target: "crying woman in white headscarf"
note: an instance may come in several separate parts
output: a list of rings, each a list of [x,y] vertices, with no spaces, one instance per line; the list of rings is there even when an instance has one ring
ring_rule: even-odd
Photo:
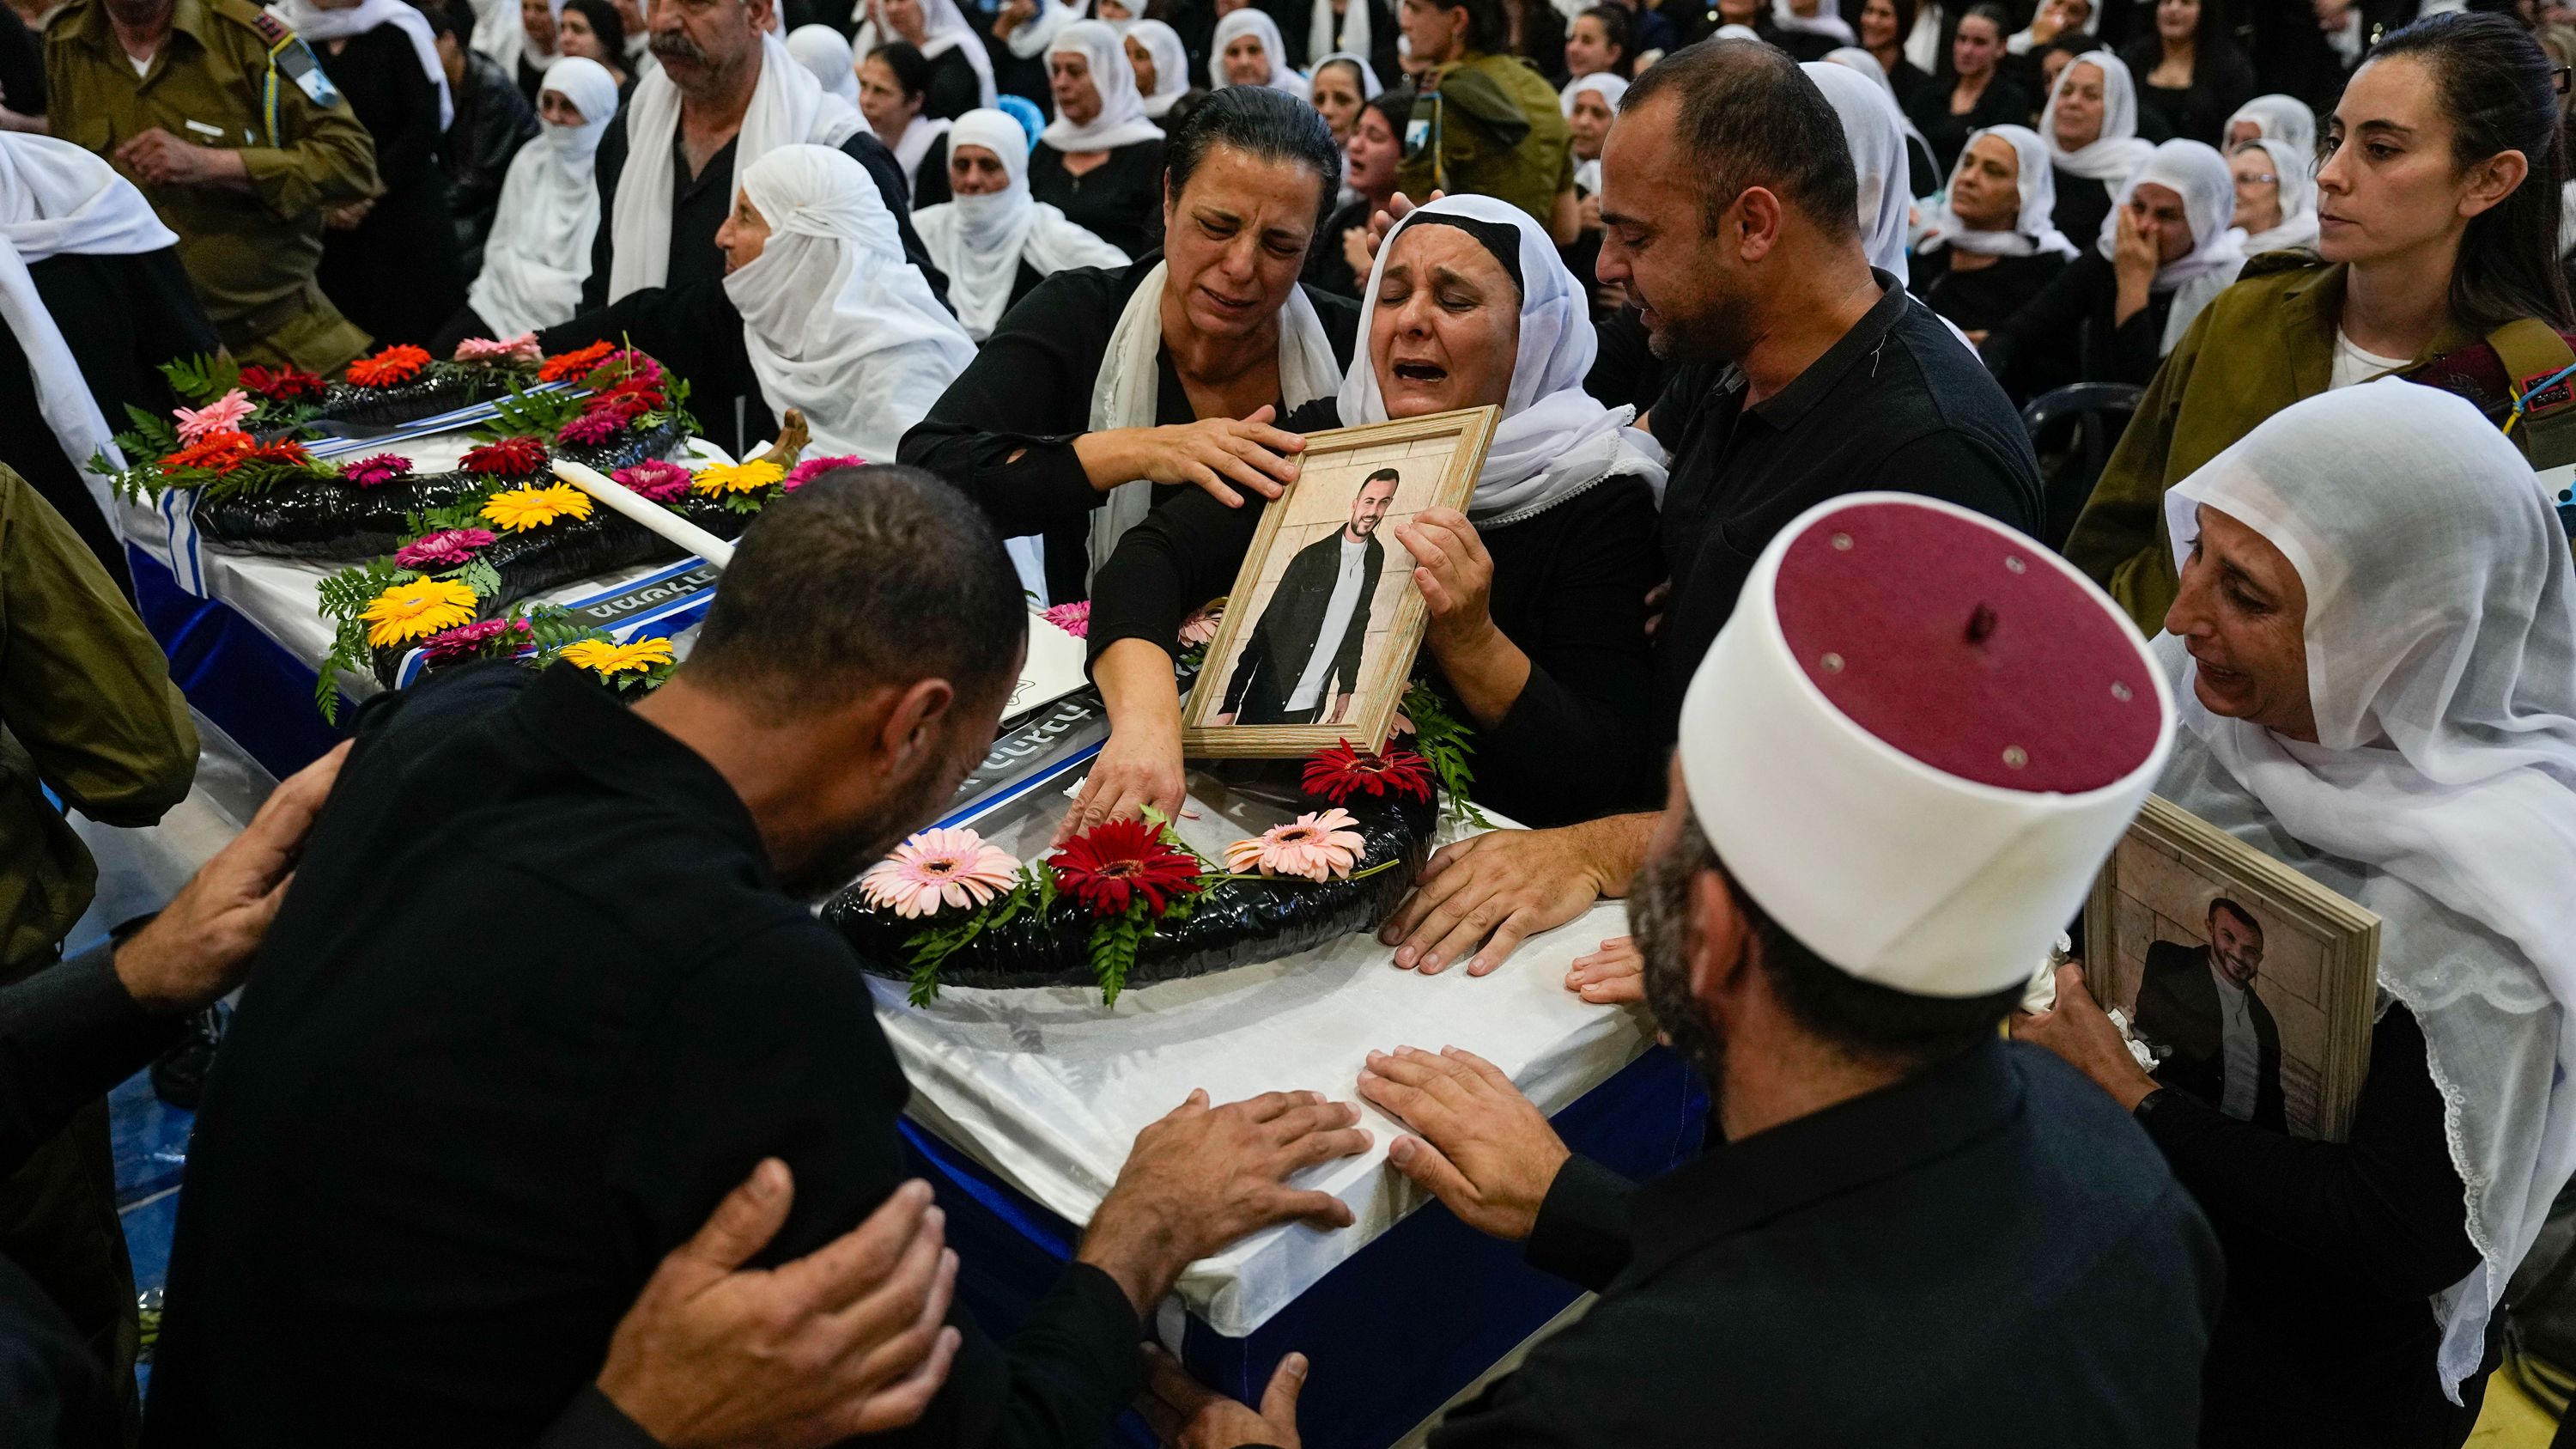
[[[1300,407],[1282,426],[1299,434],[1493,404],[1502,414],[1464,510],[1423,509],[1414,487],[1399,481],[1389,525],[1373,536],[1385,570],[1409,569],[1429,612],[1420,670],[1456,713],[1476,728],[1477,798],[1525,823],[1574,821],[1637,805],[1653,776],[1644,593],[1662,577],[1655,504],[1666,473],[1659,448],[1630,426],[1631,408],[1607,409],[1581,389],[1596,349],[1585,293],[1543,230],[1519,208],[1485,196],[1458,195],[1413,210],[1386,238],[1362,295],[1362,346],[1337,397]],[[1229,587],[1259,527],[1258,509],[1230,509],[1194,489],[1164,502],[1126,535],[1095,578],[1088,644],[1114,731],[1066,824],[1071,830],[1149,806],[1173,814],[1185,793],[1172,658],[1183,617]],[[1231,675],[1200,682],[1232,699],[1271,699],[1302,722],[1335,723],[1350,700],[1337,685],[1315,680],[1314,651],[1261,650],[1259,628]]]
[[[2182,729],[2157,792],[2231,836],[2368,910],[2379,922],[2366,1061],[2343,1139],[2300,1138],[2280,1099],[2320,1091],[2317,939],[2246,894],[2232,919],[2211,912],[2232,937],[2223,982],[2191,981],[2208,1014],[2176,1014],[2156,1076],[2140,1068],[2080,983],[2062,972],[2056,1009],[2016,1024],[2131,1106],[2212,1223],[2227,1254],[2227,1286],[2205,1371],[2202,1444],[2459,1445],[2477,1417],[2496,1306],[2576,1163],[2576,753],[2576,584],[2565,533],[2524,457],[2467,400],[2393,378],[2313,396],[2277,413],[2173,488],[2165,498],[2181,581],[2154,652],[2171,679]]]

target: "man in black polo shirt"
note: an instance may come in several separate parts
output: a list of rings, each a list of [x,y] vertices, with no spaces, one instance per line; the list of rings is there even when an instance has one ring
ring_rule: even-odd
[[[1848,492],[1887,488],[1948,500],[2031,533],[2040,528],[2042,493],[2035,457],[2012,405],[1970,350],[1892,276],[1868,266],[1858,231],[1855,167],[1831,106],[1791,58],[1765,43],[1711,39],[1665,57],[1630,87],[1605,150],[1600,281],[1620,286],[1641,311],[1654,353],[1676,367],[1647,421],[1675,456],[1661,519],[1670,583],[1657,638],[1656,693],[1666,743],[1686,684],[1732,610],[1749,566],[1779,529],[1814,504]],[[1655,818],[1641,813],[1544,831],[1489,833],[1440,851],[1380,938],[1399,947],[1397,965],[1432,972],[1464,960],[1471,975],[1492,970],[1527,936],[1569,921],[1599,897],[1624,895]]]
[[[765,1157],[792,1170],[794,1203],[761,1263],[804,1255],[866,1217],[906,1176],[896,1121],[908,1092],[849,947],[805,908],[930,817],[988,745],[1025,648],[1026,611],[1010,561],[978,507],[927,473],[882,467],[828,474],[770,507],[745,533],[694,654],[663,688],[634,706],[568,665],[534,677],[510,664],[466,669],[372,704],[254,970],[198,1117],[146,1430],[157,1443],[195,1448],[366,1443],[373,1449],[531,1443],[579,1399],[597,1420],[616,1412],[595,1390],[616,1323],[663,1258]],[[1069,1268],[1004,1351],[967,1324],[945,1388],[901,1443],[1081,1446],[1097,1442],[1136,1390],[1139,1325],[1187,1264],[1245,1233],[1291,1218],[1348,1223],[1337,1199],[1283,1188],[1285,1174],[1366,1145],[1352,1107],[1287,1092],[1211,1110],[1201,1094],[1143,1132]]]

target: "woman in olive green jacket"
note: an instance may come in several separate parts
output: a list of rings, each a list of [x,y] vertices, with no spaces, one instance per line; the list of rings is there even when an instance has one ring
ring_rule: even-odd
[[[2146,633],[2158,632],[2176,589],[2162,494],[2274,413],[2307,396],[2444,357],[2521,318],[2567,329],[2572,307],[2556,262],[2561,183],[2568,178],[2550,62],[2528,33],[2497,16],[2440,15],[2388,35],[2350,82],[2329,124],[2319,177],[2320,254],[2275,253],[2249,261],[2240,280],[2209,305],[2160,368],[2067,542],[2066,557],[2108,589]]]

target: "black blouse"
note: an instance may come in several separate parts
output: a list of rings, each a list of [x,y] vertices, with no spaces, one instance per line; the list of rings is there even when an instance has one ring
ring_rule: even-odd
[[[2040,294],[2068,263],[2058,252],[2042,252],[2027,256],[2004,256],[1983,267],[1964,271],[1952,269],[1955,252],[1947,246],[1913,256],[1910,268],[1910,289],[1928,306],[1966,332],[1992,331]]]
[[[975,41],[963,41],[945,51],[931,63],[932,71],[923,112],[929,118],[953,120],[983,105],[981,82],[961,46]]]
[[[314,48],[322,67],[373,139],[377,175],[384,192],[353,230],[326,230],[316,281],[347,317],[381,344],[427,342],[463,304],[467,287],[446,176],[436,162],[443,134],[437,92],[404,31],[388,22],[348,38],[335,50],[328,42]]]
[[[1364,197],[1337,210],[1318,231],[1300,279],[1304,284],[1338,295],[1357,299],[1366,280],[1349,265],[1343,246],[1343,234],[1350,228],[1367,226],[1372,207]]]
[[[1910,114],[1933,151],[1940,173],[1945,176],[1954,169],[1971,133],[2000,123],[2026,124],[2032,111],[2025,91],[2008,76],[1998,73],[1989,83],[1970,112],[1956,115],[1951,112],[1952,86],[1937,83],[1922,92]]]
[[[2052,222],[2080,250],[2097,244],[2104,223],[2111,213],[2117,181],[2091,179],[2076,175],[2052,163],[2056,200],[2052,212]]]
[[[1644,480],[1622,474],[1566,499],[1534,517],[1478,531],[1494,564],[1489,605],[1494,624],[1531,660],[1527,684],[1499,723],[1475,729],[1473,762],[1476,800],[1527,825],[1558,825],[1652,805],[1657,761],[1649,747],[1652,676],[1644,597],[1663,576],[1655,501]],[[1260,509],[1229,509],[1200,489],[1177,490],[1125,536],[1097,579],[1087,645],[1092,660],[1119,638],[1145,638],[1171,651],[1186,613],[1231,589],[1260,524]],[[1290,431],[1315,432],[1341,426],[1335,404],[1321,399],[1288,419]],[[1467,717],[1427,647],[1416,666],[1457,715]]]
[[[2204,44],[2196,55],[2191,86],[2178,89],[2149,85],[2148,76],[2163,61],[2162,40],[2152,34],[2130,44],[2121,55],[2136,78],[2138,104],[2142,119],[2153,114],[2172,137],[2221,146],[2228,118],[2258,91],[2258,81],[2245,54],[2232,43]]]
[[[1077,268],[1055,273],[1006,314],[965,371],[900,443],[896,460],[934,473],[974,495],[1006,536],[1046,535],[1050,599],[1063,602],[1087,597],[1084,541],[1090,512],[1102,502],[1074,451],[1073,440],[1090,429],[1090,396],[1112,333],[1132,293],[1162,260],[1149,253],[1123,269]],[[1357,326],[1356,303],[1308,288],[1338,363],[1348,366]],[[1166,349],[1160,353],[1157,426],[1198,421]],[[1183,489],[1158,486],[1157,503]]]
[[[2151,290],[2147,305],[2124,324],[2114,324],[2118,285],[2113,264],[2096,250],[2084,250],[2037,295],[1993,332],[1981,350],[1989,369],[2017,400],[2069,381],[2150,383],[2161,361],[2163,331],[2175,292]],[[2049,364],[2062,355],[2073,341],[2078,365],[2073,377]]]
[[[1165,150],[1160,140],[1145,140],[1111,150],[1105,163],[1078,177],[1065,168],[1063,153],[1044,143],[1034,148],[1029,159],[1028,180],[1033,199],[1057,206],[1067,218],[1134,257],[1159,250],[1162,238],[1162,184]]]

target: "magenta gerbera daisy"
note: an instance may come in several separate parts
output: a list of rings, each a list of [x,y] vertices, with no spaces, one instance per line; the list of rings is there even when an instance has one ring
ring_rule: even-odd
[[[782,479],[782,492],[792,492],[824,473],[838,468],[866,466],[866,460],[852,454],[807,459],[798,463]]]
[[[419,572],[431,572],[460,567],[497,540],[497,534],[480,527],[443,530],[424,535],[397,549],[394,556],[395,566]]]
[[[1087,600],[1052,606],[1043,612],[1042,617],[1054,625],[1077,638],[1086,638],[1091,605]]]
[[[524,619],[487,619],[455,627],[431,636],[422,645],[430,664],[444,664],[497,653],[504,640],[513,652],[533,639],[530,625]]]
[[[398,454],[386,453],[357,459],[343,465],[339,471],[343,478],[362,488],[378,487],[410,475],[414,468],[411,460]]]
[[[683,466],[664,460],[646,460],[612,472],[611,479],[649,501],[657,503],[674,503],[685,495],[691,484],[691,475]]]

